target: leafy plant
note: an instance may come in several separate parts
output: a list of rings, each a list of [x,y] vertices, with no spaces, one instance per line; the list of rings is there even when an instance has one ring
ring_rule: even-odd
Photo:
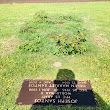
[[[82,52],[86,51],[86,49],[85,45],[82,44],[87,40],[80,34],[76,34],[78,35],[75,35],[70,39],[64,36],[58,35],[60,36],[54,37],[57,39],[56,46],[58,46],[58,51],[53,54],[60,54],[69,55],[79,53],[84,53]]]
[[[81,22],[83,21],[78,17],[79,16],[73,15],[75,16],[69,15],[61,15],[59,18],[62,20],[73,21],[78,22],[76,23]]]
[[[24,42],[20,47],[19,45],[19,49],[32,52],[39,52],[40,51],[42,46],[42,42],[39,36],[37,36],[37,37],[31,40]]]
[[[37,11],[33,17],[33,22],[36,23],[44,23],[48,22],[48,14],[47,13],[43,11],[39,11],[38,13]]]

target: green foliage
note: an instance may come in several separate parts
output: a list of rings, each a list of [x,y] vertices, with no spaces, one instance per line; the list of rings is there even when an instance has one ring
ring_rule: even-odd
[[[83,34],[79,33],[79,34],[72,36],[71,39],[67,38],[64,36],[59,35],[57,39],[57,41],[58,51],[54,54],[60,54],[69,55],[79,53],[84,53],[82,52],[86,51],[86,47],[83,43],[87,40],[83,37]]]
[[[40,51],[41,45],[42,47],[41,42],[41,40],[38,35],[36,38],[30,41],[28,41],[22,44],[19,48],[19,49],[32,52],[36,52]]]
[[[75,16],[67,15],[61,15],[59,18],[62,20],[73,21],[79,23],[77,22],[82,22],[82,21],[78,16],[74,15]]]
[[[44,23],[48,22],[48,14],[47,13],[43,11],[39,11],[38,13],[37,11],[33,17],[33,22],[36,23]]]
[[[72,15],[74,16],[69,15],[51,16],[50,17],[47,13],[40,11],[42,12],[37,12],[33,17],[33,18],[30,22],[25,24],[24,27],[21,28],[20,33],[21,36],[26,37],[26,41],[19,47],[19,49],[32,52],[40,52],[47,53],[49,52],[54,54],[55,55],[70,55],[78,53],[82,54],[81,53],[85,52],[87,47],[84,44],[84,43],[86,40],[86,31],[83,27],[83,22],[79,17]],[[52,19],[49,19],[50,18]],[[65,33],[66,32],[68,33]]]

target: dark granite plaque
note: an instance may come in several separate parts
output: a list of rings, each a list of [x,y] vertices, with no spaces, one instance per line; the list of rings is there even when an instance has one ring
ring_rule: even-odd
[[[89,106],[96,107],[97,105],[97,101],[96,103],[95,97],[90,84],[90,81],[86,81],[68,80],[61,80],[63,81],[57,80],[52,81],[48,80],[24,80],[21,90],[17,99],[16,102],[17,105],[64,105],[71,104],[73,106]]]

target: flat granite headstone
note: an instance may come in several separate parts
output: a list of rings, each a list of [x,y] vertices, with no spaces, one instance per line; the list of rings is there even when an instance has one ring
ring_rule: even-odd
[[[68,80],[53,80],[55,81],[47,80],[24,80],[23,84],[18,97],[16,101],[16,104],[19,105],[62,105],[60,106],[70,104],[73,106],[82,106],[86,107],[90,106],[93,107],[97,107],[97,100],[96,102],[95,97],[91,87],[90,81],[87,80],[87,81]]]

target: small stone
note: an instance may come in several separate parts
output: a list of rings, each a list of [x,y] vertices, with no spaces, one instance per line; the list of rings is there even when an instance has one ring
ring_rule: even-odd
[[[60,62],[56,62],[52,65],[56,67],[61,67],[62,65],[62,63]]]

